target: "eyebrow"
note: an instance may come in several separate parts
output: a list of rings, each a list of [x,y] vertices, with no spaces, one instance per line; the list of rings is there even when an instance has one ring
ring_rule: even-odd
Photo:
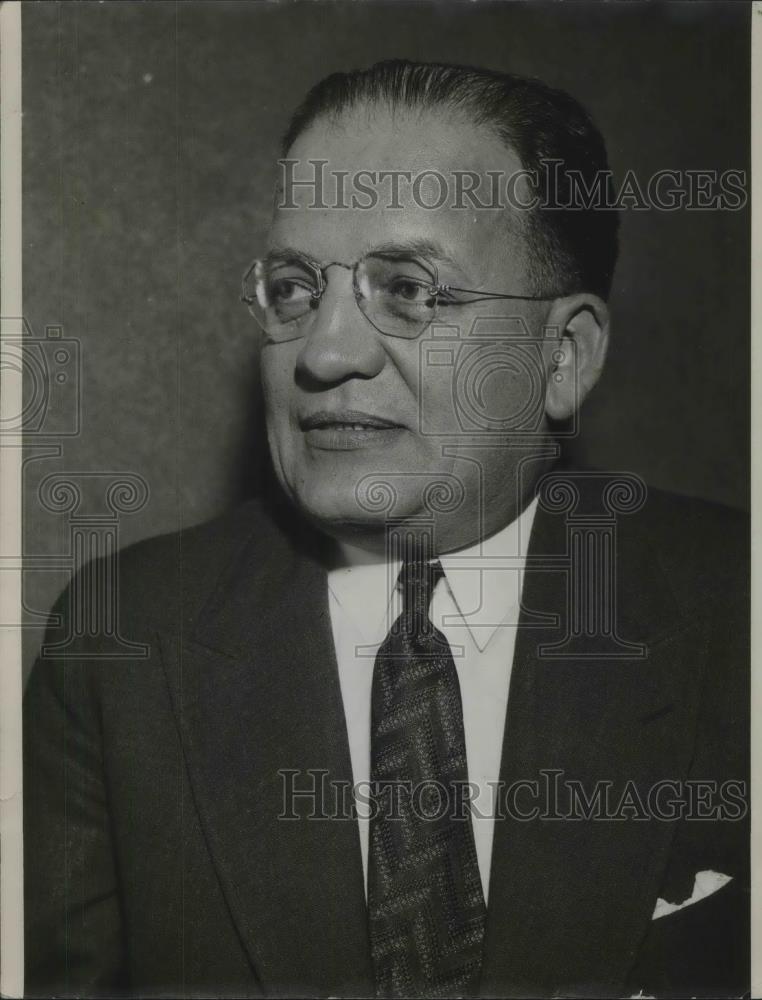
[[[303,251],[296,248],[285,245],[275,245],[269,249],[264,258],[265,262],[269,262],[285,258],[296,258],[306,262],[312,262],[313,258],[308,254]]]
[[[408,240],[396,241],[389,241],[379,244],[365,244],[361,257],[376,254],[410,254],[426,258],[435,263],[447,264],[462,272],[462,266],[444,248],[441,244],[427,239],[413,238]],[[274,245],[265,256],[266,261],[277,260],[286,257],[294,257],[310,263],[315,259],[304,251],[287,245]]]
[[[460,269],[460,265],[440,244],[427,239],[412,238],[408,240],[387,242],[369,247],[365,250],[366,255],[376,253],[381,254],[410,253],[430,259],[434,262],[447,264]]]

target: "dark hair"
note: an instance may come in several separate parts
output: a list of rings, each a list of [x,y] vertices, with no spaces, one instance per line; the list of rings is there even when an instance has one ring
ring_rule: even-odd
[[[576,197],[572,181],[589,192],[600,182],[602,204],[611,206],[613,186],[603,139],[585,110],[572,97],[537,80],[469,66],[390,60],[375,64],[368,69],[331,74],[313,87],[292,117],[281,146],[284,156],[298,136],[322,116],[335,121],[346,111],[363,104],[422,110],[444,108],[467,115],[470,121],[490,128],[504,143],[516,151],[526,171],[536,172],[538,207],[527,212],[530,271],[539,295],[545,293],[549,281],[561,295],[586,290],[606,298],[610,291],[617,254],[618,213],[612,208],[595,208],[594,199]]]

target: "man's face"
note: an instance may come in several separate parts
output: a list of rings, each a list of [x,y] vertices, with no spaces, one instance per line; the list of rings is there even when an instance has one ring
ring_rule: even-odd
[[[533,336],[541,335],[544,303],[509,300],[440,308],[437,323],[455,327],[441,345],[433,341],[438,325],[411,339],[389,336],[372,327],[356,304],[349,269],[328,267],[326,292],[300,338],[274,343],[264,338],[261,359],[270,449],[280,483],[302,512],[333,536],[347,539],[381,530],[386,516],[409,518],[426,510],[425,490],[438,482],[462,495],[441,540],[449,548],[468,543],[486,529],[493,530],[515,516],[517,465],[526,452],[511,446],[511,415],[534,407],[544,426],[540,385],[527,376],[526,366],[513,364],[499,334],[520,332],[522,322]],[[430,210],[440,190],[434,180],[414,194],[411,184],[400,183],[399,207],[391,207],[389,182],[377,184],[378,202],[374,208],[312,208],[313,192],[303,187],[290,192],[298,208],[276,208],[268,251],[296,251],[315,262],[351,264],[377,249],[406,251],[426,243],[428,260],[436,266],[439,281],[458,288],[531,295],[520,212],[514,209],[452,208],[454,171],[472,171],[485,176],[490,169],[508,175],[521,169],[518,158],[486,129],[439,114],[411,115],[364,109],[347,116],[335,127],[319,121],[299,137],[287,156],[296,161],[295,179],[313,176],[309,160],[327,160],[325,202],[334,206],[333,177],[337,171],[352,179],[360,171],[438,171],[451,187],[444,207]],[[464,424],[453,379],[459,339],[467,338],[475,320],[486,320],[487,339],[482,346],[468,346],[471,400],[487,421]],[[386,490],[368,490],[378,480],[389,484]],[[495,447],[473,447],[486,440]]]

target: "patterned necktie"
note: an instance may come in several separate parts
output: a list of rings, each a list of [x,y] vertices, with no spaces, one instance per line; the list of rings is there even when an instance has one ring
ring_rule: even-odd
[[[474,995],[478,987],[486,915],[467,797],[467,771],[462,706],[456,669],[447,640],[428,618],[432,592],[443,572],[438,563],[407,562],[401,570],[399,584],[403,593],[403,610],[378,651],[374,667],[371,718],[371,780],[377,795],[377,813],[370,818],[368,900],[371,947],[378,997],[458,997]]]

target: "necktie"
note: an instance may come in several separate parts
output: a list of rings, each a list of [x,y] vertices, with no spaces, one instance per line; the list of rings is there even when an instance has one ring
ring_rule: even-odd
[[[398,579],[403,595],[403,610],[378,651],[374,667],[371,713],[371,780],[377,808],[370,818],[368,893],[370,941],[378,997],[454,997],[474,995],[478,987],[486,913],[476,855],[467,796],[467,771],[462,706],[456,669],[447,640],[429,619],[429,603],[435,586],[444,571],[439,563],[406,562]]]

